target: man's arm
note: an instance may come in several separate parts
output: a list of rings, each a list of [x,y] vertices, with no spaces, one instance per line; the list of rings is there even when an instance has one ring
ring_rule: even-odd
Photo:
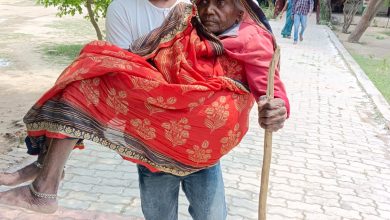
[[[120,1],[113,1],[109,6],[107,10],[105,26],[106,28],[106,40],[111,43],[115,45],[124,49],[128,49],[130,44],[133,40],[132,35],[130,24],[131,23],[125,19],[129,19],[125,15],[125,8],[120,3]]]

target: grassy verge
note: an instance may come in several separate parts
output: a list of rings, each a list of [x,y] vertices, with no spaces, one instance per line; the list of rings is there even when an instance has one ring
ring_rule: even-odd
[[[267,19],[269,20],[273,18],[274,12],[274,6],[269,7],[267,3],[266,2],[258,1],[259,5]]]
[[[356,54],[352,54],[353,57],[364,71],[377,88],[382,94],[388,102],[389,104],[390,102],[390,58],[384,59],[378,59],[373,57],[369,57]]]
[[[84,45],[82,44],[60,44],[56,45],[52,45],[46,46],[44,48],[45,55],[52,56],[61,57],[69,59],[73,59],[77,56]]]
[[[43,46],[43,50],[46,61],[47,60],[62,64],[66,64],[75,59],[78,55],[84,44],[56,44],[54,45],[47,45]]]

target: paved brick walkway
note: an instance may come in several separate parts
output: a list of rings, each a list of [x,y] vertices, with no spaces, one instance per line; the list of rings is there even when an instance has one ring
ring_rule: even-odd
[[[327,28],[310,23],[303,42],[293,46],[291,40],[278,39],[282,52],[282,76],[286,84],[291,102],[291,117],[286,124],[284,129],[274,135],[273,153],[268,204],[268,220],[284,219],[330,220],[365,219],[390,219],[390,155],[388,150],[390,137],[389,131],[385,129],[384,121],[366,92],[362,88],[334,44]],[[83,151],[74,151],[67,166],[65,179],[60,190],[60,201],[61,211],[52,217],[56,219],[129,219],[142,217],[135,165],[121,159],[116,154],[91,142],[87,142],[87,149]],[[222,160],[228,207],[228,220],[257,219],[258,194],[262,155],[263,133],[256,123],[256,111],[252,113],[251,128],[240,146]],[[0,157],[0,168],[21,162],[23,164],[11,168],[16,169],[34,159],[25,156],[23,148],[15,151]],[[49,219],[49,216],[41,217],[0,206],[0,219]],[[187,210],[188,203],[182,193],[179,202],[180,219],[190,219]],[[274,33],[280,33],[281,22],[273,22]]]

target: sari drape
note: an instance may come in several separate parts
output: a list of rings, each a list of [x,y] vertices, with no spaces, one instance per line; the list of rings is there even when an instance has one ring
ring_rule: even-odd
[[[136,42],[132,48],[133,53],[121,49],[107,42],[95,41],[88,44],[83,48],[78,58],[64,70],[53,87],[42,96],[29,111],[24,118],[27,127],[28,141],[37,154],[43,146],[45,138],[75,138],[94,141],[115,151],[125,159],[146,166],[152,171],[162,171],[181,176],[215,165],[219,159],[238,144],[248,129],[249,112],[254,102],[245,82],[240,81],[245,76],[245,71],[240,62],[223,54],[223,45],[216,37],[204,31],[196,15],[196,6],[185,4],[178,4],[165,23],[146,37]]]

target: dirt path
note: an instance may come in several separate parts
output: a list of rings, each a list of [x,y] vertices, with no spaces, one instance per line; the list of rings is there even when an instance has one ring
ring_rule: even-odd
[[[340,24],[335,26],[336,29],[335,32],[338,37],[343,44],[350,53],[355,54],[363,55],[368,57],[372,57],[380,59],[390,59],[390,25],[386,22],[388,22],[388,18],[384,17],[376,17],[374,22],[372,22],[371,27],[369,27],[361,38],[359,43],[351,43],[347,42],[348,34],[341,33],[343,19],[342,14],[333,14],[333,16],[337,18]],[[350,26],[349,31],[353,31],[361,16],[355,16],[352,25]]]
[[[75,43],[84,43],[95,39],[95,35],[91,25],[80,16],[72,17],[68,16],[61,18],[55,16],[56,12],[56,8],[46,8],[35,5],[35,0],[0,0],[0,101],[0,154],[19,144],[24,137],[24,125],[22,122],[22,118],[27,111],[32,105],[53,83],[59,74],[66,66],[67,60],[61,64],[44,57],[42,50],[45,45]],[[23,142],[20,146],[24,147]]]

